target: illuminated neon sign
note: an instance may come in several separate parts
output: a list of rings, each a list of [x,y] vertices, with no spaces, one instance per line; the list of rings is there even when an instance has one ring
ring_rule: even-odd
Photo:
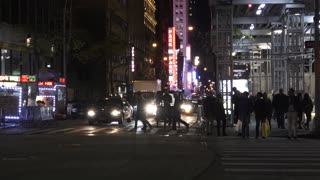
[[[18,113],[15,117],[14,115],[12,116],[13,115],[9,116],[5,116],[5,119],[19,119],[20,114],[21,113],[22,101],[22,88],[20,87],[0,87],[0,89],[13,90],[15,90],[19,91],[18,107],[18,111],[19,115]]]
[[[169,64],[168,70],[169,72],[169,81],[172,87],[173,86],[177,86],[177,71],[176,46],[176,31],[175,27],[170,27],[172,28],[168,28],[168,46]]]
[[[54,84],[54,82],[50,81],[40,81],[39,83],[38,81],[38,86],[53,86]]]
[[[131,47],[131,72],[134,72],[135,70],[135,48],[133,47]]]
[[[7,76],[3,75],[5,76],[0,76],[0,81],[13,82],[34,82],[36,81],[36,77],[34,76],[29,75],[13,76]]]

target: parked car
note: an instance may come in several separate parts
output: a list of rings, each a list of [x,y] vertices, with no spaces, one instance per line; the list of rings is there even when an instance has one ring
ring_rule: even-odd
[[[119,125],[122,125],[126,119],[128,123],[131,121],[133,116],[133,109],[132,107],[127,100],[120,97],[108,97],[108,98],[101,100],[100,100],[92,105],[87,109],[87,113],[88,121],[89,125],[93,125],[95,123],[109,123],[115,121],[119,123]]]

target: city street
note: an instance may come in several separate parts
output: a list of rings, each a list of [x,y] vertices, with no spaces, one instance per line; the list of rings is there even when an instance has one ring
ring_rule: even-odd
[[[308,139],[288,140],[287,138],[276,135],[267,139],[256,139],[252,138],[244,140],[232,134],[233,127],[228,128],[229,136],[220,137],[212,136],[203,136],[192,126],[188,133],[183,126],[177,131],[155,127],[146,131],[141,131],[142,124],[136,132],[133,128],[134,122],[119,128],[117,124],[90,126],[83,120],[69,120],[60,122],[55,126],[44,128],[29,128],[19,127],[0,129],[0,157],[1,179],[86,179],[90,178],[103,179],[221,179],[314,179],[320,178],[320,141]],[[195,122],[195,117],[184,117],[191,124]],[[154,121],[150,119],[151,123],[155,125]]]

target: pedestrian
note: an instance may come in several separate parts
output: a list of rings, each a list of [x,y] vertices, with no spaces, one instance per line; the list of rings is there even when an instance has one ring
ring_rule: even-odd
[[[163,112],[164,114],[163,99],[163,93],[162,91],[158,91],[156,94],[155,103],[157,107],[157,110],[155,118],[157,127],[159,126],[159,124],[160,120],[164,120],[164,116]]]
[[[290,88],[288,94],[289,95],[288,100],[287,118],[288,120],[288,139],[295,138],[296,140],[297,136],[296,131],[297,124],[298,106],[299,106],[298,103],[299,103],[297,97],[296,95],[295,97],[294,89]]]
[[[170,127],[170,125],[173,119],[172,116],[172,109],[171,105],[173,102],[172,96],[169,94],[169,90],[167,89],[164,94],[163,96],[164,110],[164,128],[166,128],[166,124],[168,123]]]
[[[297,127],[298,129],[302,129],[302,124],[301,126],[303,114],[303,108],[302,104],[303,98],[302,93],[297,93],[297,102],[298,100],[297,107]]]
[[[273,107],[275,111],[278,127],[279,128],[285,129],[285,121],[284,116],[287,111],[288,107],[288,96],[283,93],[283,89],[280,89],[278,94],[275,95],[272,102]]]
[[[148,125],[151,129],[152,128],[151,124],[147,121],[147,118],[145,110],[145,104],[146,102],[141,93],[142,92],[137,92],[137,111],[135,119],[135,129],[137,129],[138,120],[139,120],[143,123],[143,127],[142,130],[146,130],[146,129]]]
[[[306,118],[306,122],[304,122],[304,127],[305,129],[309,129],[309,124],[311,120],[311,113],[313,109],[314,104],[313,103],[308,93],[305,93],[304,96],[302,103],[302,107],[304,114],[305,112]]]
[[[263,94],[260,92],[257,93],[257,98],[254,105],[254,110],[256,122],[256,136],[254,137],[258,138],[260,135],[260,125],[261,123],[266,121],[266,116],[267,118],[266,111],[266,103],[264,99],[263,98]]]
[[[249,98],[249,93],[245,91],[246,92],[243,92],[238,100],[239,105],[239,109],[238,115],[239,113],[239,119],[242,123],[241,134],[243,139],[244,138],[249,138],[249,131],[250,115],[252,111],[253,107],[252,101]]]
[[[217,129],[217,135],[220,136],[221,120],[222,122],[222,136],[227,136],[226,129],[226,117],[225,110],[223,104],[223,98],[221,94],[217,94],[217,97],[215,102],[216,112]]]
[[[270,129],[271,129],[271,121],[273,113],[273,108],[271,100],[268,96],[266,92],[264,94],[263,92],[263,97],[266,103],[266,117],[268,121]]]
[[[0,108],[0,125],[1,127],[1,123],[5,128],[5,113],[4,108]]]
[[[204,118],[206,123],[207,135],[212,135],[213,133],[213,128],[214,124],[213,124],[215,116],[215,111],[214,113],[216,107],[215,106],[215,102],[216,98],[214,97],[212,92],[210,91],[209,90],[206,94],[206,96],[203,101]]]
[[[181,108],[182,98],[180,94],[178,93],[180,92],[175,92],[174,95],[174,99],[175,99],[174,103],[173,112],[173,117],[174,115],[173,120],[172,129],[175,130],[176,130],[176,123],[182,123],[186,128],[188,132],[189,128],[189,124],[181,119]]]
[[[238,100],[241,94],[242,93],[238,90],[236,89],[238,88],[234,87],[232,88],[233,94],[231,98],[231,101],[233,105],[233,113],[234,111],[233,117],[234,115],[233,119],[233,123],[236,124],[237,124],[237,120],[239,119],[238,111],[239,113],[238,109],[239,105],[238,104]]]

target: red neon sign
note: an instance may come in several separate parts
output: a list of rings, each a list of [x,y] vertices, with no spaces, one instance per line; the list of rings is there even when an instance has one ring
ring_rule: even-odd
[[[59,78],[59,82],[61,83],[65,83],[65,78]]]

